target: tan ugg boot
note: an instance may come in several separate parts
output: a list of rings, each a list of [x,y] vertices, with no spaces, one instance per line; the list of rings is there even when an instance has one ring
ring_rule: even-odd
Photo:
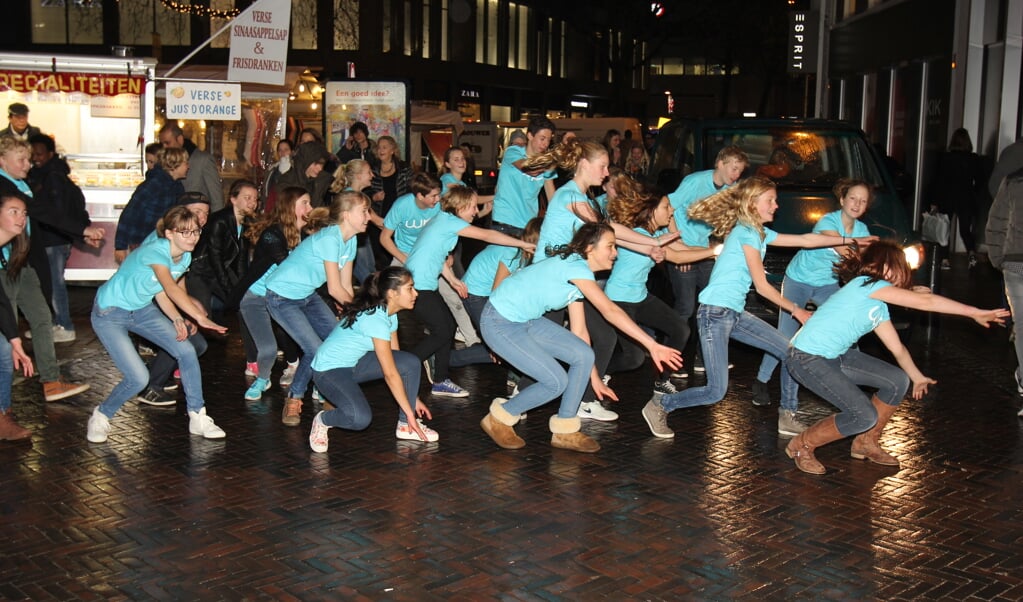
[[[502,407],[508,401],[503,398],[495,398],[491,404],[489,413],[481,420],[481,427],[496,444],[505,449],[519,449],[525,446],[525,441],[516,434],[513,427],[519,420],[519,416],[513,416]]]
[[[588,436],[580,432],[581,422],[578,416],[566,419],[555,415],[550,418],[549,426],[552,433],[551,443],[553,447],[586,453],[595,453],[601,448],[598,443]]]

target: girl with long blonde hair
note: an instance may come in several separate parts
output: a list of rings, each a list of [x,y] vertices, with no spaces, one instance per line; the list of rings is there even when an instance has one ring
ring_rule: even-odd
[[[767,178],[753,176],[690,206],[688,214],[690,218],[704,221],[714,229],[712,234],[725,239],[722,251],[714,265],[708,285],[699,295],[700,307],[697,314],[707,385],[649,400],[642,413],[655,437],[670,438],[675,434],[667,427],[667,414],[676,409],[717,403],[724,397],[728,386],[728,341],[732,338],[770,353],[784,363],[789,341],[776,329],[745,310],[747,293],[752,283],[757,293],[805,323],[811,313],[786,298],[767,281],[763,260],[767,245],[808,248],[840,246],[852,241],[865,245],[872,241],[871,237],[849,239],[813,233],[799,235],[779,234],[763,225],[772,221],[778,206],[776,185]],[[793,437],[806,427],[795,421],[794,415],[798,405],[794,383],[787,371],[782,371],[782,407],[779,413],[779,433]]]

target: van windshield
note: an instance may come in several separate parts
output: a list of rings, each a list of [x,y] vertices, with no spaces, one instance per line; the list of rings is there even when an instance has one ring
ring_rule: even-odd
[[[841,178],[858,178],[882,188],[884,183],[863,137],[854,131],[832,130],[803,130],[792,128],[764,128],[760,129],[711,129],[705,132],[704,164],[712,166],[719,149],[729,145],[736,145],[746,152],[750,161],[746,175],[756,174],[771,178],[781,187],[790,187],[831,189]]]

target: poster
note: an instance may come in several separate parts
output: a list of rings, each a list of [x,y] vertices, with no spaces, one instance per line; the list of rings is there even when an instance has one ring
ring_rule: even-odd
[[[324,132],[329,150],[336,152],[346,140],[351,123],[361,121],[367,125],[372,141],[384,135],[392,136],[398,143],[398,157],[407,162],[409,156],[408,139],[410,120],[410,105],[407,82],[381,81],[347,81],[326,82],[323,98],[323,105],[325,124]]]

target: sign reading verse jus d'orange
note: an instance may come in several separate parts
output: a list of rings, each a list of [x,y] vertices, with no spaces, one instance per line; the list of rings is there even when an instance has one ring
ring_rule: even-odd
[[[145,77],[109,74],[75,73],[71,72],[57,73],[40,71],[0,70],[0,91],[36,92],[63,92],[68,93],[77,92],[91,95],[112,96],[123,94],[141,95],[144,89]]]

